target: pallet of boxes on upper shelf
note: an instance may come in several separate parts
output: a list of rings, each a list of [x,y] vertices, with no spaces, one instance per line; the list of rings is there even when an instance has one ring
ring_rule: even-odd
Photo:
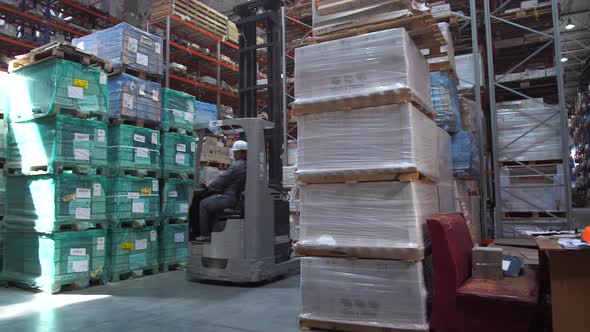
[[[432,267],[428,252],[429,242],[425,226],[427,217],[440,211],[437,184],[442,177],[451,179],[450,162],[450,136],[436,126],[431,101],[429,66],[405,28],[398,28],[327,41],[295,49],[295,98],[293,113],[298,119],[297,166],[296,177],[299,184],[300,206],[300,237],[296,247],[296,254],[302,257],[302,312],[300,316],[300,327],[308,329],[316,328],[343,331],[428,331],[427,299]]]
[[[0,279],[24,287],[54,293],[64,289],[106,282],[106,233],[107,219],[106,196],[107,136],[108,97],[107,76],[103,70],[107,62],[68,46],[53,43],[41,47],[14,60],[9,78],[8,125],[6,160],[6,187],[12,194],[7,197],[4,221],[3,268]]]

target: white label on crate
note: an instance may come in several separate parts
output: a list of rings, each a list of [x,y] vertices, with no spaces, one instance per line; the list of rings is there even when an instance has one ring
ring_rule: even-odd
[[[178,164],[184,165],[185,161],[185,154],[181,153],[177,153],[175,157],[175,161],[177,165]]]
[[[450,4],[441,4],[443,5],[432,6],[431,10],[432,14],[436,14],[437,13],[446,11],[450,11]]]
[[[184,117],[185,121],[189,122],[193,122],[193,114],[188,112],[185,112],[185,113]]]
[[[174,236],[174,242],[184,242],[184,233],[175,233]]]
[[[68,86],[68,96],[69,98],[78,99],[82,99],[84,98],[84,94],[83,89],[82,87]]]
[[[140,135],[136,134],[134,134],[134,138],[133,136],[134,141],[141,142],[141,143],[145,143],[146,139],[145,136]]]
[[[161,44],[156,42],[155,45],[155,51],[157,54],[161,54]]]
[[[158,134],[156,133],[152,133],[151,136],[151,143],[154,144],[158,144]]]
[[[136,156],[139,158],[148,158],[149,156],[149,152],[147,148],[136,148]]]
[[[502,260],[502,270],[504,271],[508,271],[509,268],[511,264],[511,262],[506,260]]]
[[[90,136],[89,134],[79,133],[75,133],[74,136],[74,140],[77,141],[88,141],[90,140]]]
[[[86,254],[86,249],[84,248],[71,248],[70,251],[70,255],[73,256],[85,256]]]
[[[91,189],[81,188],[76,188],[76,199],[87,198],[91,198]]]
[[[152,99],[157,102],[158,100],[159,102],[159,91],[155,89],[154,89],[152,93]]]
[[[136,60],[137,64],[148,67],[148,56],[140,53],[137,53],[137,55]]]
[[[179,213],[188,213],[189,208],[188,203],[183,203],[179,204],[179,211],[180,209]]]
[[[102,195],[102,187],[100,183],[94,183],[93,186],[93,196],[97,197]]]
[[[126,93],[123,93],[123,108],[131,109],[133,108],[134,100],[134,96],[130,94]]]
[[[107,83],[107,75],[106,73],[101,71],[100,74],[99,79],[99,83],[102,85],[106,85]]]
[[[196,144],[195,142],[191,142],[191,152],[195,152],[196,150]]]
[[[177,144],[176,149],[178,150],[176,151],[182,152],[186,152],[186,145],[184,144]]]
[[[103,237],[98,237],[97,240],[97,245],[96,250],[100,251],[104,250],[105,240],[105,238]]]
[[[72,264],[72,268],[73,272],[77,273],[84,272],[88,272],[89,268],[89,265],[88,260],[81,260],[79,261],[73,261]]]
[[[75,160],[83,160],[88,161],[89,159],[90,154],[88,149],[74,149],[74,156]]]
[[[92,209],[88,208],[77,207],[75,210],[75,218],[77,219],[86,220],[90,220],[91,218],[91,210]]]
[[[144,207],[144,203],[142,202],[132,202],[132,213],[144,213],[145,211]]]
[[[85,46],[83,41],[81,41],[77,43],[76,46],[78,48],[82,50],[84,50],[84,48]]]
[[[170,191],[168,194],[169,197],[172,198],[178,197],[178,195],[177,191]]]
[[[98,142],[105,142],[106,138],[106,134],[105,130],[100,129],[97,131],[98,135]]]
[[[151,230],[150,233],[150,241],[154,242],[155,241],[157,240],[157,232],[155,230]]]
[[[134,199],[138,199],[140,197],[138,192],[128,192],[127,197],[127,198]]]
[[[194,111],[194,102],[190,100],[187,100],[187,108],[188,112],[189,112],[193,113]]]
[[[143,239],[139,240],[135,240],[135,250],[143,250],[147,249],[147,239]]]
[[[152,191],[157,192],[159,189],[159,185],[158,180],[152,180]]]
[[[132,52],[137,52],[138,48],[138,40],[134,38],[129,37],[128,46],[128,50]]]
[[[144,96],[145,96],[145,90],[146,86],[144,84],[140,84],[139,87],[139,95]]]
[[[176,109],[172,109],[172,112],[175,117],[182,117],[183,115],[182,111]]]

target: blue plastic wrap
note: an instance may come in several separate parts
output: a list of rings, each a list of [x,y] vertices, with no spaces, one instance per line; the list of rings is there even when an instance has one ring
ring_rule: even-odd
[[[118,67],[125,66],[142,72],[146,72],[151,74],[162,75],[163,71],[163,64],[162,49],[163,41],[161,37],[149,33],[134,27],[126,23],[120,23],[114,27],[96,32],[92,34],[82,37],[73,39],[72,44],[81,49],[111,62],[113,67]]]
[[[452,77],[448,71],[430,72],[432,103],[436,116],[435,120],[438,126],[449,132],[455,132],[463,129],[459,107],[459,103],[457,85],[456,79]]]
[[[197,101],[195,103],[195,123],[204,123],[218,120],[218,116],[217,105],[213,104]],[[210,127],[210,131],[211,130],[215,132],[219,130],[217,127]]]
[[[108,85],[110,97],[110,101],[109,118],[114,119],[122,119],[120,118],[141,120],[153,123],[161,123],[161,117],[160,90],[160,84],[154,82],[143,80],[127,74],[120,74],[109,78]]]
[[[480,163],[479,158],[478,143],[474,134],[469,131],[459,131],[452,136],[452,151],[454,175],[469,176],[479,176],[479,167]]]

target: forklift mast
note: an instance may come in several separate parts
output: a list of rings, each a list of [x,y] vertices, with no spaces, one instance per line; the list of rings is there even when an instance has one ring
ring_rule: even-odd
[[[269,121],[274,123],[274,127],[266,137],[269,166],[269,185],[281,188],[283,179],[282,168],[283,164],[281,158],[283,146],[283,105],[281,77],[282,71],[282,30],[281,9],[284,5],[284,0],[253,0],[235,7],[234,11],[240,18],[236,23],[240,33],[240,76],[239,89],[240,105],[239,116],[243,118],[253,118],[258,117],[258,103],[267,105]],[[258,85],[257,79],[260,59],[261,66],[265,66],[267,74],[267,83]],[[266,42],[257,45],[257,27],[263,28],[266,32]],[[259,91],[267,89],[266,98],[258,98]],[[265,48],[265,52],[257,51]],[[259,53],[265,54],[259,57]]]

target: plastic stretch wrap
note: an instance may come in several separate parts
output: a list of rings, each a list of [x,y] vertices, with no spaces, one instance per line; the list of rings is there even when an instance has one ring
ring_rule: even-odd
[[[74,283],[84,286],[92,279],[104,279],[106,267],[105,262],[106,252],[105,240],[106,234],[105,230],[91,230],[75,232],[61,232],[50,234],[44,234],[29,232],[9,232],[5,234],[4,245],[3,270],[0,279],[23,283],[46,292],[57,292],[62,285]]]
[[[101,176],[81,175],[64,173],[56,175],[22,176],[11,176],[6,179],[6,186],[11,195],[7,196],[7,206],[5,220],[6,228],[10,230],[38,232],[47,232],[58,231],[62,226],[71,225],[76,225],[78,229],[86,229],[106,220],[106,203],[105,192],[106,178]]]
[[[365,25],[378,23],[408,16],[413,13],[412,0],[365,0],[361,2],[357,1],[324,1],[319,2],[313,13],[313,32],[315,36]]]
[[[102,70],[66,60],[60,59],[49,59],[49,60],[28,66],[14,72],[11,80],[10,121],[18,121],[29,120],[35,117],[59,113],[63,110],[71,110],[85,114],[107,114],[109,99],[107,85],[107,76]]]
[[[162,171],[168,173],[176,173],[193,174],[194,172],[197,143],[195,138],[193,137],[177,133],[164,133],[162,136]]]
[[[478,128],[477,127],[477,105],[472,101],[462,97],[459,100],[459,105],[460,105],[459,109],[461,114],[462,123],[464,131],[470,131],[476,133]]]
[[[432,157],[437,154],[437,128],[434,122],[418,111],[410,104],[394,104],[363,109],[312,114],[299,117],[298,124],[298,175],[329,173],[345,173],[351,171],[384,172],[393,172],[418,171],[434,180],[438,179],[438,160]]]
[[[130,176],[121,176],[119,177],[110,177],[107,181],[107,215],[111,223],[117,224],[121,221],[131,220],[156,219],[160,217],[160,206],[159,183],[158,179],[146,177],[147,178],[141,178]]]
[[[294,186],[295,186],[296,181],[295,176],[296,166],[283,166],[283,186],[286,188],[290,188]]]
[[[544,219],[534,219],[529,218],[525,219],[517,219],[503,220],[502,237],[507,238],[524,238],[529,239],[532,237],[526,233],[528,232],[557,231],[561,231],[572,230],[568,226],[566,219],[552,219],[548,218]]]
[[[438,127],[437,134],[437,139],[438,145],[437,154],[436,158],[440,161],[438,162],[439,168],[439,183],[444,183],[448,184],[452,183],[453,179],[453,169],[452,146],[452,140],[450,135],[445,131],[439,128]]]
[[[502,203],[504,211],[564,211],[566,207],[563,168],[561,164],[556,165],[542,166],[537,166],[533,167],[537,172],[525,167],[513,166],[515,167],[508,166],[502,167],[500,172],[501,194]],[[546,178],[538,173],[545,174]]]
[[[304,257],[301,260],[301,279],[302,313],[301,318],[396,329],[420,330],[428,331],[427,310],[426,299],[427,297],[422,262],[414,263],[390,260],[354,260],[338,258]]]
[[[480,161],[479,158],[479,150],[477,137],[471,131],[459,131],[452,136],[452,147],[453,167],[455,175],[474,176],[479,176]]]
[[[351,247],[424,249],[427,237],[426,226],[426,218],[438,211],[436,185],[416,182],[363,182],[365,183],[321,184],[305,185],[300,187],[301,206],[300,231],[300,244],[305,245],[316,245],[340,247]]]
[[[188,218],[189,203],[190,205],[189,198],[193,190],[194,181],[190,179],[169,178],[165,180],[162,196],[162,211],[161,216],[164,218]]]
[[[363,35],[331,41],[295,49],[295,104],[301,105],[371,96],[377,97],[383,94],[401,89],[410,89],[414,97],[429,107],[431,97],[430,93],[429,70],[428,64],[404,29],[400,28],[371,33]]]
[[[200,182],[205,182],[209,184],[209,183],[213,182],[222,171],[217,168],[213,167],[205,166],[206,167],[201,167],[200,172]]]
[[[161,37],[149,33],[134,27],[126,23],[121,23],[113,27],[82,37],[73,39],[72,44],[81,49],[111,62],[113,67],[125,66],[139,71],[157,75],[162,75],[163,71],[163,59],[162,55],[163,47],[163,42]]]
[[[206,102],[195,101],[195,124],[201,123],[205,123],[218,120],[218,115],[217,106],[214,104],[204,103]],[[218,131],[218,127],[212,127],[208,127],[214,132]]]
[[[0,216],[4,216],[5,214],[6,191],[6,177],[4,172],[0,172]],[[2,229],[2,227],[1,222],[0,224],[0,233]]]
[[[138,170],[160,170],[160,150],[161,144],[159,131],[145,128],[128,125],[119,125],[110,127],[108,140],[109,162],[109,167],[117,174],[123,174],[125,169]]]
[[[155,226],[147,226],[140,228],[117,228],[109,229],[108,234],[108,275],[111,280],[119,273],[124,273],[142,269],[156,267],[158,264],[158,234]]]
[[[190,131],[194,131],[195,115],[195,97],[191,95],[178,91],[166,88],[162,88],[162,129],[167,130],[171,128],[182,129]]]
[[[188,223],[182,224],[169,224],[162,226],[159,238],[160,238],[160,264],[169,264],[186,263],[188,255]]]
[[[109,119],[122,119],[141,120],[152,123],[161,123],[160,84],[148,81],[123,73],[109,78],[108,86],[110,97]]]
[[[543,105],[541,99],[534,100],[524,100],[499,103],[497,107],[498,138],[500,150],[499,155],[499,159],[503,161],[510,160],[526,161],[529,160],[543,160],[562,159],[561,144],[561,126],[559,112],[548,105]]]
[[[54,173],[61,165],[76,166],[107,166],[107,123],[62,115],[53,116],[43,117],[32,120],[10,124],[7,141],[7,167],[21,170],[23,174],[33,174],[36,167],[47,166],[47,172]]]
[[[296,140],[290,140],[289,142],[288,140],[287,150],[288,148],[287,155],[287,164],[291,166],[297,164],[297,151],[298,145]]]
[[[444,56],[433,58],[427,59],[427,63],[431,64],[445,62],[449,62],[452,68],[456,67],[454,52],[454,44],[450,27],[449,23],[445,22],[441,22],[437,24],[447,44],[440,47],[440,53],[445,54]],[[425,56],[430,54],[430,49],[420,50]]]
[[[300,217],[297,215],[291,215],[289,216],[290,234],[290,239],[293,241],[298,241],[300,238]]]
[[[456,71],[459,78],[459,90],[472,89],[475,82],[475,63],[474,54],[466,54],[464,55],[456,56],[455,59],[456,67]],[[480,73],[486,73],[483,69],[483,64],[480,56],[479,66],[480,68]],[[485,75],[481,75],[480,80],[480,86],[485,86],[483,80]]]
[[[459,109],[459,102],[457,86],[457,81],[452,77],[448,71],[430,72],[430,83],[433,107],[436,114],[435,120],[437,125],[447,131],[454,132],[464,127],[463,126]]]

